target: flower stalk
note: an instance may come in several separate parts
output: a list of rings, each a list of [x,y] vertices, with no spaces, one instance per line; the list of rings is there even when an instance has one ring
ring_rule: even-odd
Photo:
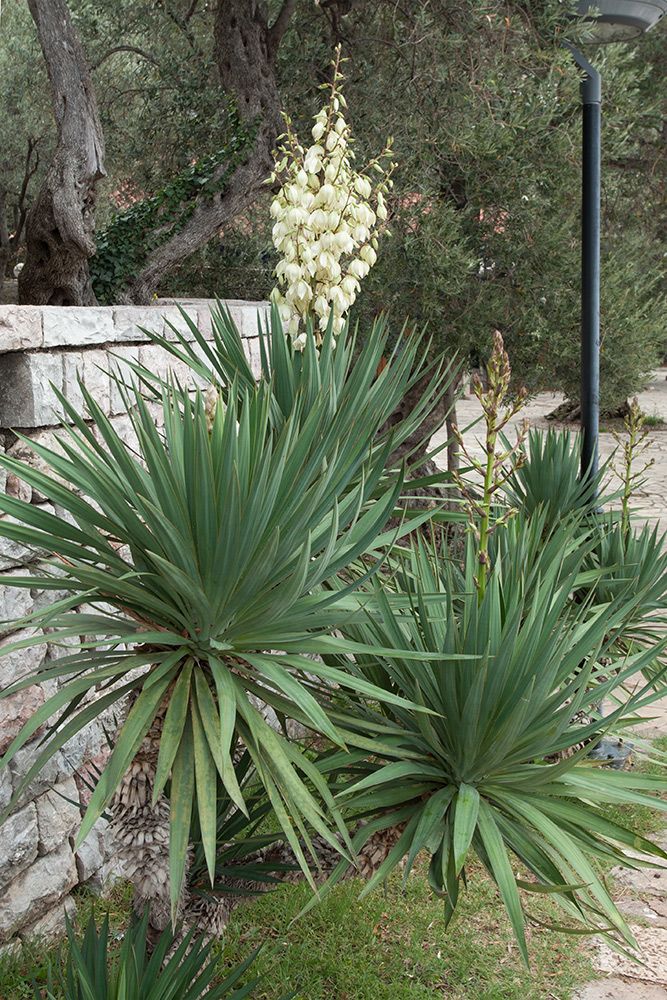
[[[278,306],[282,321],[295,349],[304,349],[307,324],[312,321],[317,343],[321,343],[331,315],[335,337],[340,333],[347,313],[357,296],[361,281],[376,261],[377,237],[387,217],[386,196],[392,184],[391,139],[379,157],[372,159],[360,172],[353,168],[353,140],[343,112],[347,104],[341,90],[344,78],[340,69],[341,59],[339,46],[334,64],[334,74],[327,103],[315,117],[311,132],[313,143],[306,149],[300,145],[289,118],[285,115],[286,133],[276,154],[275,167],[269,181],[280,185],[271,207],[274,244],[282,256],[276,268],[277,284],[270,297]],[[378,177],[374,185],[370,179],[375,173]]]
[[[481,461],[469,452],[457,425],[453,426],[454,437],[467,462],[483,476],[483,488],[481,497],[477,496],[458,472],[454,472],[455,480],[462,494],[469,519],[469,528],[476,538],[478,567],[476,581],[480,604],[484,596],[489,566],[489,538],[497,526],[504,523],[516,512],[515,508],[506,509],[501,516],[494,517],[493,507],[496,493],[526,460],[523,446],[528,432],[529,422],[525,418],[517,432],[517,441],[510,447],[501,433],[509,421],[518,413],[525,403],[527,391],[523,386],[516,397],[508,400],[511,377],[511,368],[501,333],[497,329],[494,333],[494,344],[487,368],[488,389],[486,393],[477,374],[473,380],[473,392],[481,403],[486,430],[484,445],[485,459]]]
[[[620,461],[612,460],[611,465],[612,470],[621,481],[623,486],[621,502],[622,508],[621,527],[624,536],[630,531],[630,504],[631,498],[641,484],[644,473],[653,466],[655,460],[652,458],[644,462],[642,468],[633,473],[633,465],[647,450],[653,442],[649,435],[648,429],[644,427],[645,417],[641,409],[636,395],[630,405],[629,412],[623,420],[628,439],[622,440],[616,430],[611,431],[620,449]]]

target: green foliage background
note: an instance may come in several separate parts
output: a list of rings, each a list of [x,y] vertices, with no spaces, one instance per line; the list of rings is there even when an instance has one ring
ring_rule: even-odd
[[[428,322],[436,350],[460,351],[472,366],[487,359],[494,327],[501,330],[518,380],[533,390],[558,388],[575,400],[579,393],[580,195],[581,125],[578,72],[562,43],[566,35],[583,47],[603,73],[602,408],[611,410],[635,393],[664,351],[664,264],[667,247],[665,128],[666,24],[631,44],[586,49],[585,31],[566,20],[566,2],[501,4],[492,0],[466,0],[455,7],[442,0],[410,0],[399,7],[380,0],[322,6],[299,0],[278,54],[276,71],[284,105],[304,141],[320,101],[319,85],[329,78],[333,46],[342,43],[351,121],[360,157],[375,154],[392,134],[398,167],[390,234],[383,237],[378,262],[363,286],[355,313],[366,320],[387,309],[398,329],[408,315],[417,328]],[[228,95],[221,90],[213,54],[213,6],[205,2],[114,0],[102,6],[89,0],[69,0],[72,16],[92,68],[106,140],[108,174],[97,209],[102,257],[93,267],[103,301],[111,301],[124,275],[135,269],[153,245],[141,239],[141,218],[165,211],[177,228],[192,208],[193,184],[220,153],[242,144]],[[33,25],[21,0],[5,0],[2,19],[0,105],[7,110],[3,132],[9,189],[19,189],[26,137],[41,135],[43,168],[53,136],[46,80]],[[269,295],[275,261],[267,209],[260,201],[217,239],[194,255],[178,273],[166,277],[159,294],[255,298]],[[270,0],[270,17],[281,8],[277,0]]]

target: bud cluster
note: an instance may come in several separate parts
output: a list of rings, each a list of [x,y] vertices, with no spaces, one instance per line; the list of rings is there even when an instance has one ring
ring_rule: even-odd
[[[484,594],[489,566],[489,539],[494,529],[507,521],[516,511],[512,508],[508,509],[492,523],[492,511],[495,495],[513,474],[526,460],[523,446],[528,433],[528,420],[524,419],[517,431],[517,442],[513,447],[500,435],[505,426],[522,409],[528,393],[523,386],[514,400],[508,399],[511,380],[511,367],[500,331],[495,330],[492,353],[487,366],[488,390],[484,391],[481,381],[476,375],[473,381],[473,391],[482,406],[486,433],[484,445],[485,461],[481,462],[467,450],[458,427],[453,426],[453,433],[461,451],[470,463],[483,477],[483,491],[480,498],[470,489],[458,472],[454,472],[454,478],[462,494],[473,534],[477,540],[478,573],[477,582],[480,602]],[[500,436],[502,445],[496,448]]]
[[[361,280],[375,263],[379,228],[387,216],[386,195],[391,185],[390,175],[394,165],[390,160],[391,140],[381,155],[359,172],[353,168],[350,129],[342,113],[347,104],[341,92],[340,49],[334,67],[334,78],[328,102],[315,117],[312,132],[313,143],[306,149],[298,143],[289,119],[285,117],[287,127],[270,182],[279,182],[280,188],[272,203],[273,241],[282,258],[275,270],[278,283],[271,296],[278,306],[282,320],[295,348],[302,349],[306,342],[306,317],[312,318],[316,338],[320,343],[332,313],[334,336],[341,331],[346,313],[356,299]],[[371,170],[379,175],[374,186],[370,179]]]

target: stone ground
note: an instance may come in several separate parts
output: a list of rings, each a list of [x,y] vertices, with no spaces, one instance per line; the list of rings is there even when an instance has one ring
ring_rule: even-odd
[[[593,962],[599,977],[576,992],[575,1000],[667,1000],[667,870],[646,868],[637,871],[620,868],[615,870],[616,897],[619,908],[625,915],[639,945],[641,965],[619,956],[604,944],[594,944]],[[649,428],[651,443],[645,458],[654,458],[654,464],[645,474],[645,482],[635,497],[635,506],[643,518],[667,533],[667,368],[655,371],[639,397],[642,410],[647,416],[662,418],[666,424]],[[523,416],[528,416],[532,428],[555,426],[545,418],[562,401],[562,397],[551,393],[543,393],[531,400],[514,422],[518,423]],[[650,738],[667,734],[667,698],[643,711],[647,721],[637,728],[637,733]],[[481,415],[481,407],[474,396],[466,394],[457,405],[457,417],[460,428],[466,428]],[[482,434],[481,426],[464,432],[464,440],[469,450],[481,458],[483,453],[476,439]],[[612,433],[602,431],[600,435],[600,463],[613,452],[616,443]],[[667,830],[656,841],[667,850]],[[514,441],[514,430],[507,436]],[[566,425],[571,429],[578,425]]]

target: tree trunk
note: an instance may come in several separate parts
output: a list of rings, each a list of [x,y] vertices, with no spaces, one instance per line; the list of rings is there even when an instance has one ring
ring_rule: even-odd
[[[246,159],[236,167],[222,191],[198,204],[185,226],[152,254],[120,300],[143,305],[150,301],[160,279],[177,268],[187,257],[217,235],[224,226],[235,219],[256,199],[273,166],[271,154],[282,128],[281,105],[275,78],[275,55],[297,0],[285,0],[274,24],[269,28],[264,6],[255,0],[219,0],[215,20],[215,55],[223,88],[236,102],[238,115],[242,122],[258,122],[259,128],[256,140]]]
[[[97,182],[104,176],[104,143],[93,86],[82,49],[73,28],[65,0],[28,0],[29,8],[36,25],[50,80],[54,115],[57,128],[57,148],[42,187],[26,221],[26,264],[19,278],[19,299],[20,303],[62,305],[95,305],[96,301],[91,287],[87,261],[95,252],[95,223],[94,214]]]

